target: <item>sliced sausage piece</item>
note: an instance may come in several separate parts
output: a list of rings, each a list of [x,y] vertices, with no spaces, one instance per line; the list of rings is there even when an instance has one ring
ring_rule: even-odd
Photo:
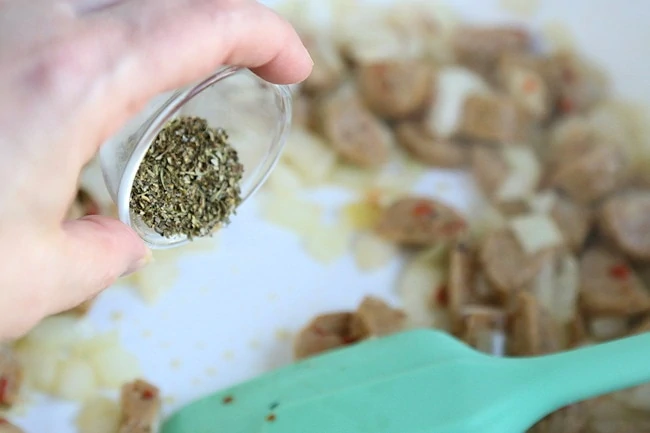
[[[396,333],[402,331],[405,325],[406,315],[402,310],[393,308],[380,299],[368,295],[362,302],[355,313],[351,323],[351,335],[354,340],[359,340],[371,337],[380,337]]]
[[[434,95],[434,73],[431,66],[419,59],[407,59],[405,60],[390,60],[373,63],[366,63],[358,66],[357,83],[361,96],[369,108],[378,116],[389,119],[402,119],[419,113],[432,103]]]
[[[543,62],[543,69],[546,80],[549,84],[551,93],[554,97],[557,111],[560,115],[583,112],[592,107],[606,96],[608,89],[608,83],[603,73],[574,54],[569,52],[559,52],[551,55]]]
[[[415,197],[408,197],[396,201],[383,212],[377,227],[377,233],[382,237],[395,243],[407,246],[426,246],[453,241],[467,232],[468,226],[463,217],[454,209],[432,199]]]
[[[505,356],[506,330],[506,315],[503,310],[496,308],[480,306],[472,306],[463,310],[463,327],[462,340],[469,345],[482,352],[497,356]]]
[[[472,150],[472,173],[479,187],[488,198],[494,200],[497,193],[503,185],[509,175],[509,167],[499,147],[480,145],[475,145]]]
[[[162,406],[159,388],[143,380],[138,379],[122,386],[120,400],[121,408],[121,418],[118,433],[157,433],[159,430],[161,406]]]
[[[9,347],[0,344],[0,408],[11,408],[17,401],[23,381],[23,369],[16,357]]]
[[[523,249],[510,229],[506,228],[491,233],[486,237],[481,248],[479,260],[488,279],[496,289],[500,291],[502,296],[507,295],[517,290],[523,289],[529,285],[540,271],[547,260],[552,259],[554,251],[550,249],[538,251],[534,254],[527,254]]]
[[[593,214],[589,208],[579,205],[563,195],[558,195],[555,199],[550,215],[557,225],[563,236],[567,246],[573,251],[577,252],[581,250],[590,231],[593,220]]]
[[[407,121],[399,124],[395,127],[395,132],[398,144],[408,151],[414,158],[426,164],[437,167],[450,168],[462,167],[468,160],[469,153],[468,148],[458,143],[449,140],[436,137],[422,122]]]
[[[605,234],[612,240],[621,251],[633,259],[644,261],[650,260],[650,191],[631,191],[609,198],[602,207],[600,213],[600,226]]]
[[[527,432],[529,433],[585,433],[585,429],[589,420],[589,410],[587,403],[581,402],[563,408],[550,414],[541,420]]]
[[[307,93],[312,94],[321,93],[334,88],[341,82],[346,73],[346,69],[345,64],[341,55],[331,38],[321,37],[315,35],[303,33],[301,37],[303,43],[311,55],[314,64],[311,75],[302,83],[302,89]]]
[[[586,250],[580,261],[580,297],[581,303],[586,312],[591,316],[633,315],[650,310],[650,295],[640,279],[627,262],[623,256],[599,246],[595,246]]]
[[[463,108],[462,116],[458,133],[460,137],[467,139],[504,144],[508,144],[525,141],[531,130],[530,118],[526,113],[515,101],[508,97],[500,95],[472,95],[466,99]]]
[[[343,86],[339,90],[323,99],[319,110],[322,132],[337,152],[347,161],[365,167],[379,167],[388,161],[389,153],[394,141],[391,130],[378,119],[364,106],[356,92],[348,86]]]
[[[572,159],[567,159],[559,168],[552,181],[553,185],[562,190],[578,203],[585,204],[591,204],[603,198],[623,186],[629,176],[629,166],[626,156],[620,148],[606,144],[599,144]]]
[[[475,277],[475,259],[474,254],[467,239],[458,239],[452,246],[449,255],[449,271],[447,287],[447,303],[451,315],[453,330],[455,334],[461,331],[463,318],[463,310],[465,306],[471,302],[473,297],[472,288]]]
[[[520,291],[513,296],[513,309],[509,324],[510,328],[508,346],[509,353],[514,356],[536,356],[561,351],[561,335],[550,315],[539,303],[535,296],[528,292]]]
[[[511,26],[487,27],[479,26],[462,26],[455,31],[452,42],[457,60],[462,64],[476,71],[491,81],[493,80],[497,65],[500,58],[507,53],[527,51],[531,45],[531,36],[524,28]]]
[[[354,314],[347,312],[342,312],[338,313],[331,313],[318,316],[311,321],[307,326],[300,331],[294,342],[294,355],[295,359],[301,359],[309,357],[353,343],[355,340],[351,333]]]
[[[0,433],[24,433],[24,431],[18,427],[13,424],[12,424],[6,419],[0,416]]]
[[[510,97],[526,110],[529,115],[538,122],[548,119],[553,111],[553,98],[545,78],[541,70],[541,61],[538,57],[525,53],[507,53],[500,59],[497,72],[499,85]]]

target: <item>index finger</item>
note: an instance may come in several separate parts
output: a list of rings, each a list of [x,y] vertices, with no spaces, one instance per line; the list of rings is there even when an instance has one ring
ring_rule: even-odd
[[[304,80],[310,74],[313,63],[307,51],[292,26],[270,9],[253,0],[129,0],[95,15],[94,19],[114,21],[132,61],[130,73],[144,76],[154,87],[167,89],[180,86],[206,75],[220,65],[227,64],[251,68],[267,80],[279,84],[295,83]]]

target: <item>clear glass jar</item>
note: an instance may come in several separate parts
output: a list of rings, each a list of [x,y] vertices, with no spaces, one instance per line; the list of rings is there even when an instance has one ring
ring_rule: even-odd
[[[179,116],[198,116],[206,119],[211,126],[224,128],[229,135],[231,144],[238,152],[244,171],[241,187],[242,203],[254,194],[266,179],[278,160],[291,124],[292,103],[290,87],[271,84],[263,80],[248,70],[234,67],[224,67],[205,80],[177,91],[160,95],[155,98],[116,135],[103,145],[100,152],[100,160],[106,186],[118,209],[119,219],[134,229],[150,248],[157,249],[176,247],[188,242],[187,236],[163,237],[146,225],[130,210],[130,197],[135,176],[146,153],[161,129],[171,120]]]

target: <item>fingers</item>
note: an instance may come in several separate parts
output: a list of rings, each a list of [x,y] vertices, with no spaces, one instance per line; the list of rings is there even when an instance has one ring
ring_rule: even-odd
[[[151,253],[136,234],[130,228],[118,221],[111,218],[99,216],[91,216],[74,221],[64,223],[65,234],[59,260],[63,277],[60,287],[65,287],[65,293],[61,293],[54,305],[49,306],[54,313],[76,306],[81,302],[92,297],[115,282],[120,276],[128,274],[144,266],[151,258]]]
[[[215,0],[140,0],[127,2],[111,8],[100,19],[119,20],[119,29],[124,35],[125,62],[121,65],[119,81],[115,83],[123,91],[150,94],[155,88],[155,93],[181,86],[205,76],[221,65],[228,64],[251,68],[259,72],[263,78],[276,83],[295,83],[303,80],[311,73],[312,62],[298,35],[288,23],[271,10],[255,1]]]

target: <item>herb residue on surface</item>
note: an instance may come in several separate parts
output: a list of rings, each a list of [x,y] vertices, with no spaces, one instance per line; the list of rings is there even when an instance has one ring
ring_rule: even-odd
[[[228,143],[228,135],[224,129],[210,127],[205,119],[197,117],[179,117],[169,122],[160,132],[147,152],[135,177],[130,202],[132,210],[148,226],[164,237],[186,234],[189,238],[206,236],[220,225],[229,223],[229,218],[241,202],[240,184],[243,173],[243,166],[239,161],[237,151]]]

